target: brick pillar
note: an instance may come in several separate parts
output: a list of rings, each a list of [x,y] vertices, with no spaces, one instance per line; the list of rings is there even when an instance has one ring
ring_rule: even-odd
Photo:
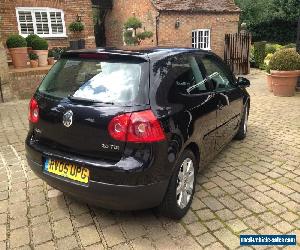
[[[2,38],[1,33],[1,28],[2,24],[1,15],[0,18],[0,75],[1,79],[6,80],[7,80],[8,76],[8,69],[7,58],[6,49],[4,47]]]
[[[297,50],[300,55],[300,19],[299,17],[298,25],[297,40],[296,42],[297,46]],[[299,91],[300,93],[300,77],[298,78],[297,91]]]
[[[8,87],[8,83],[9,77],[8,70],[7,55],[6,50],[3,43],[6,41],[3,41],[1,33],[1,26],[2,22],[1,17],[0,15],[0,70],[1,86],[0,91],[2,91],[2,94],[4,98],[4,100],[7,100],[8,96],[10,96],[9,90]],[[0,94],[0,104],[2,100],[1,97],[1,92]]]

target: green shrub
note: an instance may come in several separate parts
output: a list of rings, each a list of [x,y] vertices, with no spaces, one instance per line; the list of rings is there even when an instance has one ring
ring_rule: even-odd
[[[292,43],[285,45],[284,48],[296,48],[296,44],[295,43]]]
[[[300,55],[295,51],[297,50],[293,49],[289,48],[291,49],[283,49],[279,51],[277,51],[271,59],[269,65],[271,70],[287,71],[300,70]]]
[[[153,36],[153,32],[149,31],[145,31],[141,33],[139,33],[136,35],[138,39],[143,40],[145,40],[147,38],[151,38]]]
[[[54,48],[51,50],[53,54],[53,57],[56,59],[54,60],[59,60],[61,56],[61,54],[65,52],[66,50],[66,48],[62,47],[58,47]]]
[[[267,55],[264,60],[264,64],[269,65],[269,63],[274,54],[270,53],[268,54]]]
[[[54,57],[54,54],[52,50],[49,50],[48,53],[48,57]]]
[[[258,42],[254,43],[254,55],[255,63],[256,67],[258,67],[264,63],[264,61],[266,54],[266,42]]]
[[[35,50],[48,50],[48,43],[45,39],[38,37],[40,38],[36,38],[32,40],[32,49]]]
[[[133,31],[131,30],[126,30],[124,33],[124,40],[127,45],[137,45],[138,43],[138,39],[137,37],[133,37]]]
[[[29,55],[29,59],[32,60],[37,60],[39,58],[38,55],[34,53],[30,53]]]
[[[266,44],[266,54],[273,54],[277,51],[283,48],[283,46],[279,44]]]
[[[85,28],[84,24],[80,21],[74,21],[76,22],[72,22],[69,26],[69,30],[72,32],[82,32]]]
[[[130,17],[126,22],[124,25],[125,30],[126,29],[130,29],[131,28],[135,30],[141,28],[142,28],[142,23],[138,18],[134,17]]]
[[[10,36],[9,36],[6,42],[8,48],[16,48],[27,47],[27,44],[26,39],[19,35],[12,35]]]
[[[26,37],[27,45],[28,47],[32,47],[32,41],[37,38],[41,38],[39,36],[35,34],[32,34]]]

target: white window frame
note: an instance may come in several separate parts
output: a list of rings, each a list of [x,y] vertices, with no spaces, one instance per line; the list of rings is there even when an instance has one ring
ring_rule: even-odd
[[[65,38],[67,37],[66,32],[66,28],[64,16],[64,11],[60,9],[39,7],[17,7],[16,10],[16,14],[19,34],[24,37],[26,37],[30,34],[22,34],[21,31],[21,25],[19,19],[19,13],[20,11],[31,12],[33,23],[34,34],[36,34],[44,38]],[[37,34],[37,28],[36,23],[35,12],[47,12],[48,24],[49,30],[49,34]],[[50,12],[59,12],[61,13],[63,29],[63,33],[59,34],[53,34],[52,31],[51,21],[50,16]]]
[[[206,50],[211,50],[211,29],[195,29],[197,30],[192,30],[192,47],[195,48]],[[208,32],[208,36],[203,36],[201,40],[201,38],[200,33],[205,34],[205,32]],[[205,39],[206,37],[208,41],[206,42],[205,43]],[[201,44],[207,45],[205,46],[201,46]]]

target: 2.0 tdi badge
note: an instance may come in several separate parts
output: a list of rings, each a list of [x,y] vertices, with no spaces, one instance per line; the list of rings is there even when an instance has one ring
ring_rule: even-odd
[[[66,112],[63,116],[63,125],[68,128],[72,125],[73,121],[73,112],[70,110]]]

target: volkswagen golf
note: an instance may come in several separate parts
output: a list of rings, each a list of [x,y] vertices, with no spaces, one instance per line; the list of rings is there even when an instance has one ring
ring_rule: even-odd
[[[187,212],[193,200],[197,174],[234,138],[241,140],[246,137],[250,102],[250,97],[246,90],[250,83],[246,78],[236,78],[223,61],[213,53],[196,49],[180,48],[154,48],[135,51],[112,49],[101,49],[70,51],[63,54],[61,58],[52,68],[41,83],[29,104],[29,132],[26,141],[26,154],[29,165],[34,172],[51,186],[84,202],[105,208],[116,210],[136,210],[156,207],[163,215],[176,219],[182,218]]]

